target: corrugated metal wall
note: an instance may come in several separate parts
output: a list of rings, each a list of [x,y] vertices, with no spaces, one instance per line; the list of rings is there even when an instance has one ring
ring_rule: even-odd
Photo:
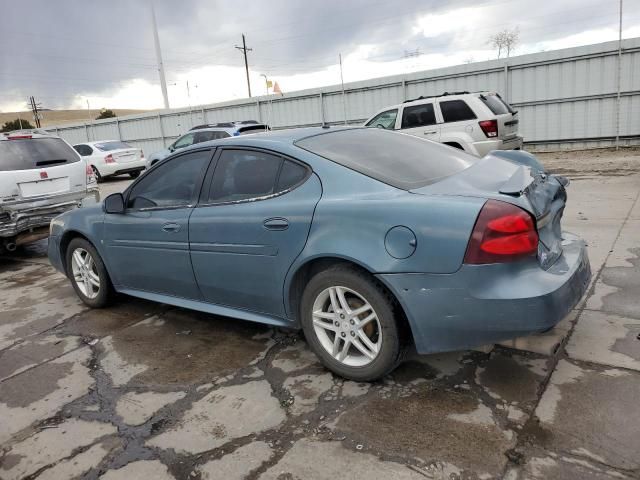
[[[342,123],[346,120],[353,124],[360,123],[380,109],[418,96],[437,95],[447,91],[498,91],[519,111],[520,129],[529,150],[545,150],[599,147],[612,145],[615,137],[618,115],[621,144],[627,145],[640,143],[640,38],[624,40],[621,67],[621,93],[619,114],[617,103],[618,42],[612,42],[476,63],[346,84],[344,99],[339,85],[288,93],[284,96],[259,97],[209,105],[97,121],[87,124],[78,124],[49,127],[71,143],[109,139],[122,139],[150,153],[164,147],[196,124],[252,119],[268,123],[274,128],[283,128]]]

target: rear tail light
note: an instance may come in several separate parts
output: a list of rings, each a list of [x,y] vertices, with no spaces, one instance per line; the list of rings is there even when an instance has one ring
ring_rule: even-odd
[[[7,138],[10,140],[23,139],[31,139],[32,137],[32,135],[12,135],[14,136],[9,135]]]
[[[479,125],[482,130],[488,138],[493,138],[498,136],[498,125],[497,120],[486,120],[481,122],[480,120]]]
[[[115,161],[111,153],[104,158],[106,164],[107,163],[115,163]]]
[[[529,256],[533,256],[537,254],[539,240],[534,219],[528,212],[511,204],[493,200],[488,200],[483,207],[476,221],[465,255],[464,264],[478,264],[501,263],[517,260]]]

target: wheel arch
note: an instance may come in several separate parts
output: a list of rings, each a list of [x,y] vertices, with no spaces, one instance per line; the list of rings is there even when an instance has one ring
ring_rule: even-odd
[[[299,324],[299,314],[300,304],[305,287],[309,280],[316,274],[322,271],[337,265],[341,265],[354,268],[369,275],[373,281],[379,284],[396,303],[401,324],[399,327],[409,333],[411,329],[406,313],[401,302],[389,287],[383,282],[378,279],[370,268],[354,259],[335,255],[320,255],[307,259],[293,270],[288,277],[288,280],[285,286],[285,309],[288,317],[294,319],[297,324]]]

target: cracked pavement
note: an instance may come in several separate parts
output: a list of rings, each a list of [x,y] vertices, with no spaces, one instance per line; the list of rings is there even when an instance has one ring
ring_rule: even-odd
[[[68,280],[48,266],[45,240],[0,259],[0,479],[259,479],[485,479],[613,479],[640,478],[640,268],[640,175],[585,178],[572,182],[563,227],[587,239],[594,277],[589,295],[556,329],[544,335],[508,342],[489,351],[456,352],[411,358],[390,376],[374,384],[360,384],[340,379],[323,369],[298,333],[120,296],[116,305],[106,310],[89,310],[77,299]],[[123,189],[125,181],[103,183],[103,190]]]

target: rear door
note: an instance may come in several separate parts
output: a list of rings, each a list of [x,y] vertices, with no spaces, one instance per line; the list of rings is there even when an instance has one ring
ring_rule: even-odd
[[[517,112],[496,93],[480,94],[479,97],[480,99],[485,105],[495,116],[498,122],[498,138],[507,141],[518,136],[518,126],[519,122]]]
[[[471,121],[476,121],[477,117],[465,100],[461,99],[446,100],[440,99],[438,104],[442,117],[442,122],[441,134],[443,138],[447,138],[460,137],[460,133],[479,132],[485,140],[484,135],[477,127],[477,123],[469,128]]]
[[[284,317],[283,289],[286,273],[305,245],[312,220],[314,209],[321,196],[321,183],[306,165],[271,152],[253,149],[229,148],[221,149],[209,189],[204,188],[201,203],[192,213],[189,225],[189,237],[193,267],[200,290],[207,302]]]
[[[62,139],[55,137],[42,137],[38,138],[19,138],[0,141],[0,202],[11,201],[31,201],[44,197],[61,195],[86,191],[86,170],[85,165],[78,153]]]
[[[441,128],[437,121],[436,114],[433,101],[430,101],[416,105],[406,106],[402,109],[401,128],[402,132],[437,142],[440,140]]]

